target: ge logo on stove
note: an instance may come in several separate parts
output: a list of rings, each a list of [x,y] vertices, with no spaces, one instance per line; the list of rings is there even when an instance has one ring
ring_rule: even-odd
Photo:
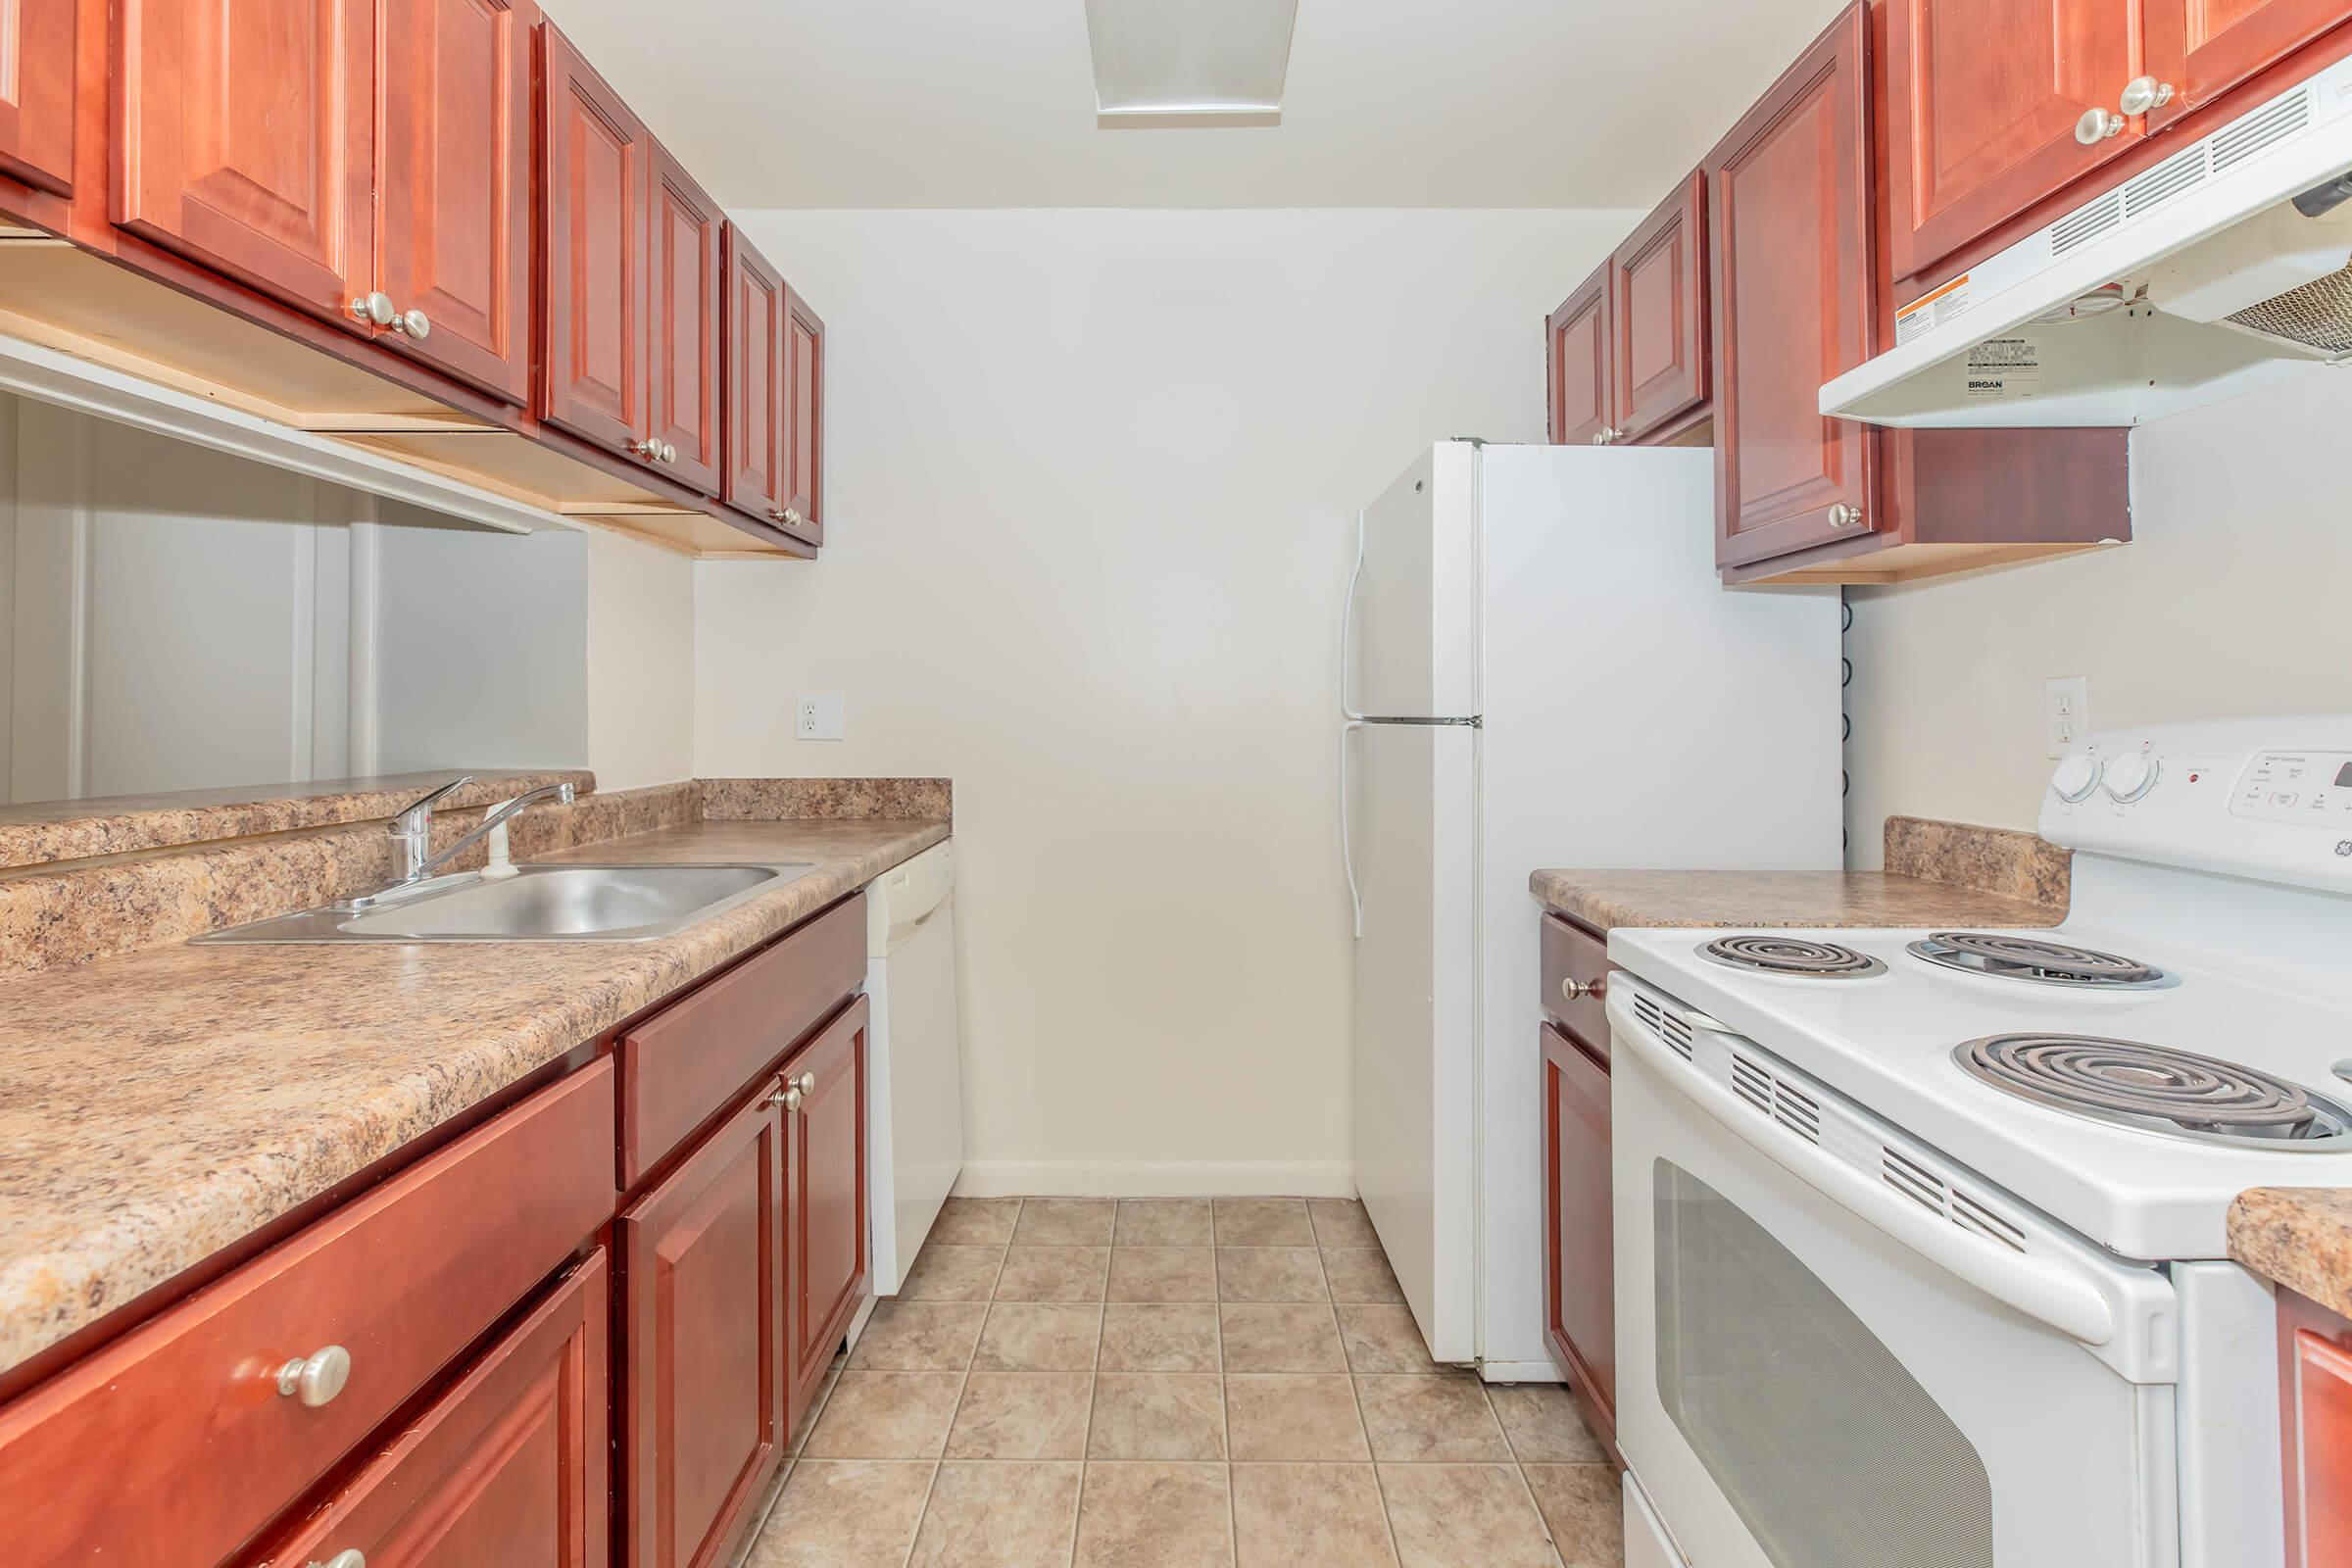
[[[2335,855],[2340,858],[2352,858],[2352,839],[2339,841],[2335,848]]]

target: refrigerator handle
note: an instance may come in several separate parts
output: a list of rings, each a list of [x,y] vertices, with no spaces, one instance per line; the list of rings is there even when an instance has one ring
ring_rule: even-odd
[[[1348,678],[1351,665],[1351,632],[1353,609],[1365,559],[1365,514],[1360,509],[1356,516],[1356,548],[1352,566],[1345,589],[1340,636],[1340,679],[1342,715],[1348,720],[1362,720],[1365,715],[1351,708],[1348,695]]]
[[[1363,911],[1359,885],[1353,868],[1349,800],[1348,741],[1353,732],[1366,726],[1361,718],[1348,718],[1341,727],[1338,751],[1340,838],[1351,907],[1353,937],[1360,941],[1362,935]]]

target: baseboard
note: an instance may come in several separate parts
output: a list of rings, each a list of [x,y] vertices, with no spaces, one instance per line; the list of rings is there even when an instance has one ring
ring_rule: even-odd
[[[1541,1360],[1523,1361],[1484,1361],[1478,1369],[1484,1381],[1496,1384],[1541,1383],[1560,1384],[1566,1381],[1556,1364],[1546,1357]]]
[[[966,1161],[953,1191],[959,1197],[1186,1197],[1287,1196],[1347,1198],[1355,1196],[1351,1165],[1346,1162],[1072,1162]]]

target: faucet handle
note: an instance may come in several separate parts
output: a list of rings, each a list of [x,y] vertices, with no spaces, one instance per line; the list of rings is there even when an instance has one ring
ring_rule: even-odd
[[[434,807],[455,791],[475,781],[472,775],[461,775],[411,803],[390,820],[387,831],[396,836],[405,836],[414,833],[430,818]]]

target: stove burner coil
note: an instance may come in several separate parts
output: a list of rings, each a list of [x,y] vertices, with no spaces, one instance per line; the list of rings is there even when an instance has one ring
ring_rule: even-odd
[[[1880,960],[1843,946],[1771,934],[1729,936],[1709,942],[1701,949],[1702,956],[1726,966],[1775,975],[1832,979],[1862,978],[1883,973],[1886,966]]]
[[[2352,1138],[2352,1109],[2317,1093],[2238,1063],[2136,1042],[2077,1035],[2022,1033],[1984,1037],[1956,1047],[1953,1059],[1968,1073],[2002,1090],[2066,1112],[2171,1136],[2283,1151],[2332,1149]]]
[[[2117,955],[2052,942],[2021,933],[1944,932],[1908,944],[1908,951],[1926,960],[1963,972],[2082,989],[2138,990],[2158,988],[2177,983],[2167,972]]]

